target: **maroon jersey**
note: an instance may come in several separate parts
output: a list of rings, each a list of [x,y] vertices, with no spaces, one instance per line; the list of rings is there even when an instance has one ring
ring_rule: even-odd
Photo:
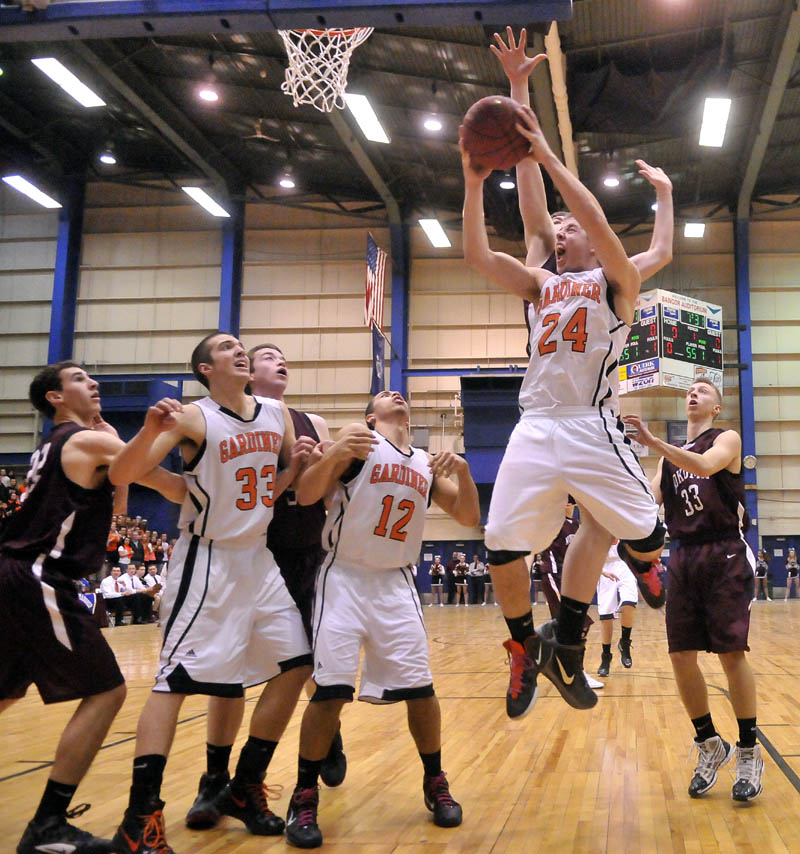
[[[567,548],[574,537],[580,525],[579,520],[573,515],[572,519],[565,517],[561,530],[549,547],[549,550],[555,561],[558,573],[561,573]]]
[[[303,549],[320,545],[326,516],[325,505],[323,499],[310,506],[298,505],[293,488],[288,488],[277,500],[274,507],[274,516],[267,533],[267,546],[272,551],[283,551],[289,549]],[[319,442],[319,436],[308,415],[290,408],[289,411],[293,421],[296,437],[308,436]]]
[[[662,465],[661,489],[665,511],[665,521],[670,537],[685,543],[702,543],[725,539],[738,538],[749,528],[749,519],[745,507],[743,476],[724,469],[709,477],[694,475],[672,464],[665,458]],[[711,448],[717,436],[726,431],[716,428],[710,428],[682,447],[687,450],[701,454]]]
[[[107,478],[98,489],[87,489],[71,481],[63,471],[61,463],[62,450],[67,440],[78,432],[87,429],[72,422],[67,422],[56,426],[32,455],[28,474],[29,486],[23,497],[21,509],[7,520],[0,536],[0,553],[33,562],[41,555],[46,555],[43,569],[75,579],[97,571],[103,563],[113,507],[113,489]]]

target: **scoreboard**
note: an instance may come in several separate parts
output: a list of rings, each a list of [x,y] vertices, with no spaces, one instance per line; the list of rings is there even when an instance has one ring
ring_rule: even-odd
[[[620,394],[658,387],[685,390],[699,377],[708,377],[721,391],[723,379],[722,310],[720,306],[659,289],[640,294],[637,301],[633,324],[619,362]]]

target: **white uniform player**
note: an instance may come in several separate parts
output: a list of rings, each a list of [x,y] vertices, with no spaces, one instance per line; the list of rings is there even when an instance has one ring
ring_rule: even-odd
[[[616,542],[608,552],[603,569],[603,573],[598,581],[597,592],[598,611],[600,620],[613,620],[616,612],[624,606],[630,605],[635,607],[638,602],[638,589],[636,580],[632,572],[628,567],[619,557]],[[609,577],[612,574],[615,578]]]
[[[408,455],[377,433],[378,444],[356,474],[340,481],[329,506],[322,542],[328,552],[318,580],[314,619],[314,681],[321,686],[350,686],[354,689],[362,643],[365,649],[359,699],[374,702],[393,702],[433,691],[421,605],[408,564],[418,559],[433,478],[427,453],[413,447]]]
[[[625,434],[618,413],[618,360],[630,327],[612,311],[609,290],[603,271],[599,269],[550,277],[543,285],[538,306],[531,305],[531,357],[520,391],[521,420],[514,429],[496,479],[486,530],[487,549],[539,552],[548,546],[561,528],[563,503],[570,492],[598,523],[622,539],[639,539],[648,536],[656,524],[657,510],[650,486]]]
[[[258,397],[254,418],[246,422],[208,397],[195,402],[205,417],[206,440],[196,457],[183,467],[188,493],[183,505],[179,525],[181,532],[170,562],[169,582],[160,607],[164,638],[154,690],[196,693],[200,685],[203,693],[240,697],[243,688],[269,680],[300,657],[310,654],[298,613],[271,553],[265,549],[266,532],[272,518],[279,454],[284,434],[284,416],[279,402]]]

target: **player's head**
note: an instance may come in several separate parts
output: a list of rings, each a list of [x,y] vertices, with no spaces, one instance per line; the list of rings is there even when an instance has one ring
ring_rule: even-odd
[[[574,216],[567,214],[556,227],[556,235],[555,254],[558,273],[562,274],[568,272],[580,272],[591,269],[596,263],[596,256],[586,232]]]
[[[565,210],[559,210],[561,211],[556,211],[551,214],[550,215],[551,220],[556,229],[566,217],[570,216],[569,212]]]
[[[375,428],[376,423],[384,421],[399,421],[407,426],[410,418],[410,412],[408,404],[404,397],[397,391],[381,391],[369,401],[365,410],[365,418],[367,425],[371,428]]]
[[[288,383],[288,373],[285,356],[276,345],[269,343],[262,343],[250,349],[247,354],[250,361],[250,389],[255,394],[281,400]]]
[[[35,376],[29,387],[29,399],[36,409],[46,417],[53,418],[60,414],[68,417],[73,416],[85,423],[89,423],[100,413],[101,405],[98,383],[89,376],[81,365],[73,361],[62,361],[46,367]]]
[[[206,336],[197,344],[192,353],[191,360],[192,371],[195,377],[201,384],[210,390],[212,382],[224,382],[234,380],[246,386],[250,372],[250,363],[243,346],[236,337],[228,333],[215,332]]]
[[[691,419],[701,420],[709,417],[713,420],[720,414],[722,403],[722,395],[718,388],[708,378],[699,378],[693,382],[686,394],[686,408],[687,416]]]

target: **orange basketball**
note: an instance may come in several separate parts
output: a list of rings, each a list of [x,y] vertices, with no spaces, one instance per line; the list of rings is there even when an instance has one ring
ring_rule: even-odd
[[[469,154],[472,163],[479,168],[490,168],[494,170],[506,170],[511,168],[527,155],[529,150],[529,141],[516,129],[520,104],[511,98],[502,96],[488,96],[473,104],[465,115],[462,125],[464,147]]]

